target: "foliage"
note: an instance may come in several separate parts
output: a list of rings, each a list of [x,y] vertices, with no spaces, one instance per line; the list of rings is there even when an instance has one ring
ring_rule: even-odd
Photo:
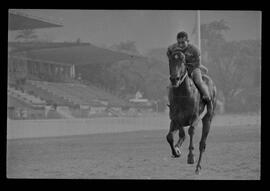
[[[250,89],[255,88],[259,85],[260,71],[260,61],[261,44],[259,40],[234,41],[230,42],[226,41],[222,33],[231,30],[223,20],[220,21],[215,21],[211,23],[201,25],[202,47],[202,62],[209,70],[210,75],[214,80],[218,88],[223,94],[227,103],[231,102],[238,103],[243,102],[248,98],[242,97],[235,97],[234,95],[241,89]],[[256,99],[259,97],[257,95]]]
[[[111,49],[115,49],[114,50],[122,52],[123,50],[123,52],[127,52],[136,54],[140,54],[135,44],[137,42],[133,41],[128,41],[124,42],[119,43],[121,44],[116,44],[112,46],[111,45]]]
[[[118,93],[125,94],[134,94],[138,91],[143,92],[145,97],[152,99],[158,99],[165,96],[165,92],[161,89],[165,89],[166,85],[166,80],[164,80],[165,76],[161,74],[160,70],[155,70],[156,65],[150,62],[150,60],[145,59],[143,60],[136,60],[132,61],[130,60],[126,60],[120,61],[114,64],[109,68],[107,69],[107,73],[110,79],[105,85],[120,91]],[[112,87],[111,84],[115,84]]]
[[[241,103],[251,102],[258,103],[260,96],[256,95],[240,94],[243,96],[240,96],[236,93],[248,88],[251,92],[253,88],[257,88],[260,83],[260,61],[261,44],[259,40],[233,41],[227,42],[224,36],[224,33],[231,29],[224,20],[221,20],[210,23],[201,25],[202,49],[202,64],[206,66],[209,70],[209,74],[216,83],[221,100],[225,98],[225,108],[229,111],[231,110],[230,103],[232,103],[236,106]],[[127,94],[134,93],[138,90],[142,91],[145,97],[166,102],[165,98],[167,94],[166,87],[168,85],[168,81],[167,77],[168,69],[166,54],[166,48],[151,49],[147,54],[148,59],[140,60],[127,60],[116,63],[106,71],[108,71],[107,77],[111,80],[106,82],[116,85],[113,88],[121,90],[121,94]],[[237,107],[241,110],[241,106]]]

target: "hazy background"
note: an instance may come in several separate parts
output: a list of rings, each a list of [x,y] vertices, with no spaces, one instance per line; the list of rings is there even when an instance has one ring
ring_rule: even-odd
[[[74,41],[78,38],[83,42],[90,42],[96,45],[103,46],[108,46],[129,40],[135,42],[139,52],[143,53],[152,48],[158,48],[165,47],[174,42],[177,32],[184,30],[191,34],[195,24],[196,15],[196,11],[166,10],[72,10],[56,9],[50,10],[28,9],[17,9],[18,11],[43,18],[62,23],[63,27],[47,29],[42,29],[38,30],[40,38],[44,38],[55,42]],[[212,21],[224,19],[227,24],[231,29],[223,34],[227,41],[239,40],[256,39],[261,39],[261,11],[200,11],[201,15],[201,24],[213,22]],[[17,34],[17,32],[10,32],[8,40],[12,40]]]
[[[20,46],[25,43],[25,56],[34,59],[73,64],[76,66],[75,78],[107,90],[124,100],[128,100],[138,92],[142,93],[143,97],[160,104],[158,108],[164,111],[167,107],[167,86],[169,82],[168,73],[168,59],[166,55],[167,47],[176,41],[176,36],[179,31],[187,31],[191,42],[196,44],[196,14],[197,10],[85,10],[61,10],[16,9],[16,11],[56,23],[60,23],[62,27],[36,29],[27,34],[27,31],[9,31],[8,35],[10,46]],[[261,96],[260,92],[261,74],[261,11],[208,11],[200,10],[201,48],[201,63],[208,68],[208,73],[216,84],[218,91],[218,99],[221,107],[225,107],[225,112],[259,111]],[[43,49],[39,47],[44,42],[48,49]],[[60,79],[49,79],[54,82],[60,82]],[[61,42],[69,42],[70,48],[66,44]],[[59,46],[55,50],[52,46]]]

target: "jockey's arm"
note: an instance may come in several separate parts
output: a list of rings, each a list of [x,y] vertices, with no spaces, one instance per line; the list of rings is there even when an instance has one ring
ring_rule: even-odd
[[[195,68],[200,67],[200,54],[198,49],[194,47],[191,51],[192,56],[187,59],[189,60],[186,60],[186,63],[189,67],[190,65],[193,69]]]
[[[190,60],[188,60],[190,61],[186,63],[188,67],[192,67],[193,69],[199,67],[200,67],[201,63],[200,65],[200,57],[199,56],[195,56],[197,57],[194,57]]]

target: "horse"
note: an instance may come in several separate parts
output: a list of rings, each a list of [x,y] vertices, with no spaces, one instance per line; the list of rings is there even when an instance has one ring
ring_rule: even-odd
[[[216,87],[214,83],[211,78],[207,74],[207,69],[202,70],[202,78],[204,82],[207,86],[210,94],[211,100],[211,104],[206,104],[203,100],[201,95],[195,84],[191,78],[188,72],[189,67],[185,62],[185,55],[180,51],[174,51],[169,60],[170,80],[170,84],[168,88],[168,97],[169,105],[168,103],[169,110],[170,124],[169,131],[166,137],[171,149],[172,155],[175,158],[180,157],[181,153],[180,148],[185,139],[185,132],[184,127],[189,126],[188,133],[190,137],[189,147],[189,151],[187,159],[188,164],[195,164],[195,158],[193,152],[194,148],[193,141],[194,131],[201,119],[202,121],[202,132],[201,139],[199,145],[199,152],[200,150],[199,158],[197,162],[195,173],[199,174],[201,167],[201,159],[206,147],[206,143],[207,137],[209,133],[212,120],[215,114],[216,103],[217,99],[216,97],[217,93]],[[174,146],[174,134],[179,130],[179,138],[178,142]],[[203,111],[207,108],[206,112]]]

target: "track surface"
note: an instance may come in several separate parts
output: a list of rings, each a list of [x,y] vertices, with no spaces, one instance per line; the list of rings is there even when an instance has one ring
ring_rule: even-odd
[[[261,153],[260,128],[260,124],[246,124],[242,122],[228,124],[227,120],[225,117],[221,124],[213,126],[208,137],[205,153],[202,160],[202,170],[200,175],[195,175],[195,165],[188,165],[187,160],[189,137],[186,130],[186,139],[182,148],[182,156],[179,158],[171,158],[171,154],[170,149],[165,137],[168,131],[167,129],[160,129],[144,130],[129,132],[120,132],[72,136],[17,139],[7,140],[7,178],[18,178],[87,179],[191,179],[252,180],[256,180],[260,179],[260,159]],[[194,137],[195,149],[195,156],[198,160],[198,145],[201,134],[201,124],[196,128]],[[250,118],[246,118],[246,122]]]

